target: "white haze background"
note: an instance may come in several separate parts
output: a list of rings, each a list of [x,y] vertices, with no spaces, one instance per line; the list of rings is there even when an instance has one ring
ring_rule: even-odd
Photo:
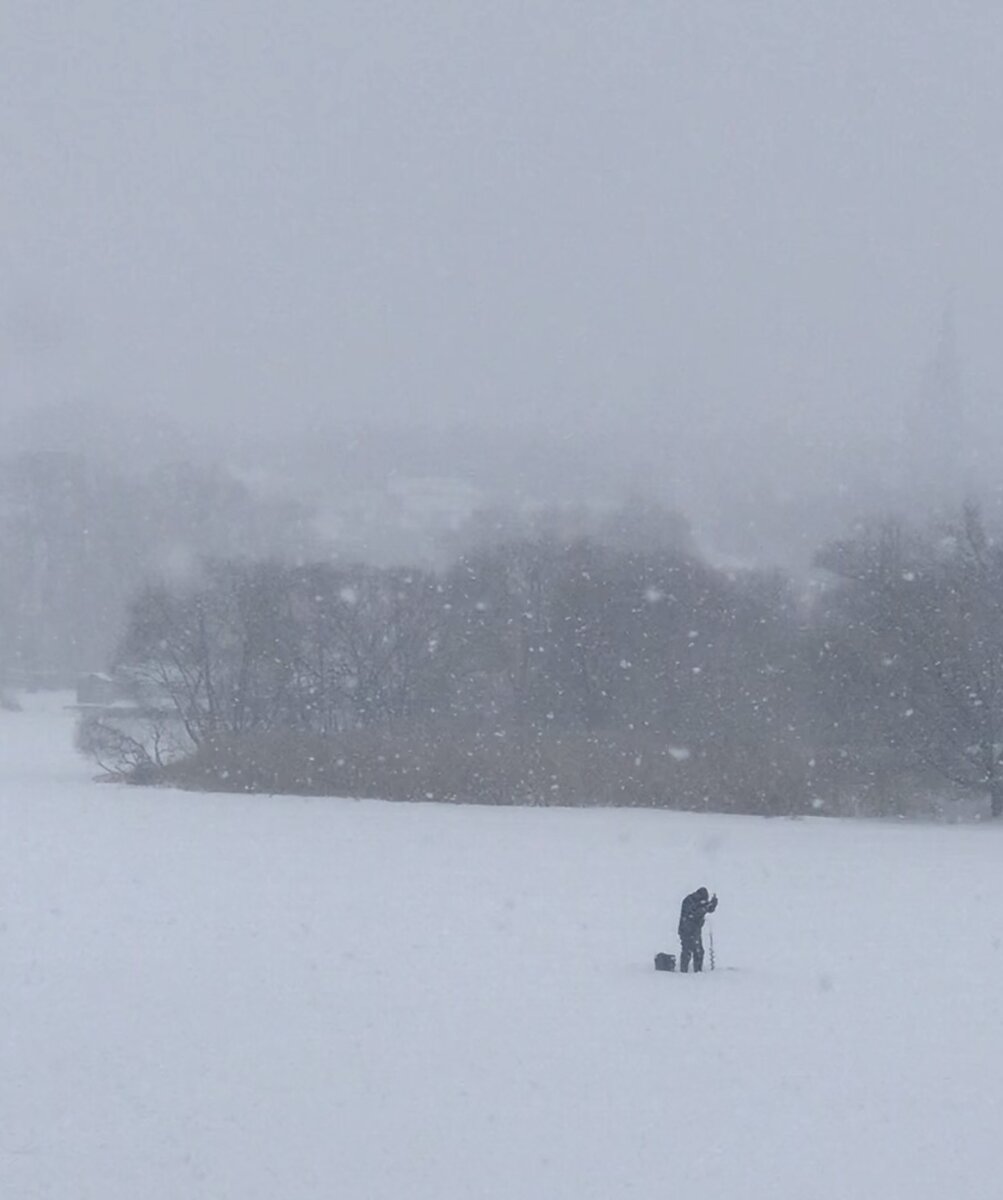
[[[178,421],[195,443],[285,478],[301,476],[305,443],[345,450],[345,428],[464,428],[426,473],[463,474],[464,445],[492,444],[484,428],[558,444],[572,495],[628,485],[657,493],[697,515],[752,520],[764,496],[828,502],[849,488],[883,497],[910,467],[897,456],[946,309],[954,312],[964,373],[964,444],[991,464],[999,435],[1002,245],[998,219],[1003,101],[1003,11],[990,2],[662,3],[296,3],[280,6],[250,0],[152,5],[81,1],[6,4],[0,34],[0,138],[4,167],[0,287],[3,428],[15,438],[20,412],[69,399],[106,402],[142,418],[123,452],[152,456],[164,420]],[[394,451],[376,447],[374,474],[395,468]],[[59,440],[50,420],[34,442]]]

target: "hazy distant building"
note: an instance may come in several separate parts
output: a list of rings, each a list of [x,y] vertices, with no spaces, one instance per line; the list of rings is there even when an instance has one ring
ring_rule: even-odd
[[[907,497],[917,503],[937,506],[956,506],[973,488],[971,457],[968,452],[969,436],[969,417],[962,377],[953,315],[949,310],[944,316],[935,353],[923,371],[919,389],[907,410],[905,436],[903,440],[903,489]]]

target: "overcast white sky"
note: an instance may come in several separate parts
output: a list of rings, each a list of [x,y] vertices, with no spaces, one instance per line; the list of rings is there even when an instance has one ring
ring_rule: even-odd
[[[417,419],[492,418],[687,428],[706,441],[725,427],[756,440],[790,419],[808,430],[860,424],[913,389],[948,297],[954,303],[970,389],[994,399],[1003,379],[1003,5],[993,0],[719,0],[352,3],[335,0],[6,0],[0,13],[2,404],[74,395],[103,396],[196,416],[212,410],[254,427],[331,415]]]

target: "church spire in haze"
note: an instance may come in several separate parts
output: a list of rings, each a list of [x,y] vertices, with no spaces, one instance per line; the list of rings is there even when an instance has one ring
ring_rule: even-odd
[[[953,308],[949,303],[944,311],[936,350],[923,371],[920,387],[908,415],[907,440],[911,491],[937,504],[956,504],[963,498],[969,486],[966,458],[967,412]]]

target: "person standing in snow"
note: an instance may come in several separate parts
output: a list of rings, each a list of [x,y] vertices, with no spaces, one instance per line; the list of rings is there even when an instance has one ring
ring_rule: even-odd
[[[681,972],[687,972],[692,958],[694,972],[702,971],[704,952],[702,940],[702,929],[706,915],[715,911],[718,902],[716,894],[709,897],[706,887],[702,887],[685,897],[682,902],[678,930],[681,943],[681,952],[680,967]]]

